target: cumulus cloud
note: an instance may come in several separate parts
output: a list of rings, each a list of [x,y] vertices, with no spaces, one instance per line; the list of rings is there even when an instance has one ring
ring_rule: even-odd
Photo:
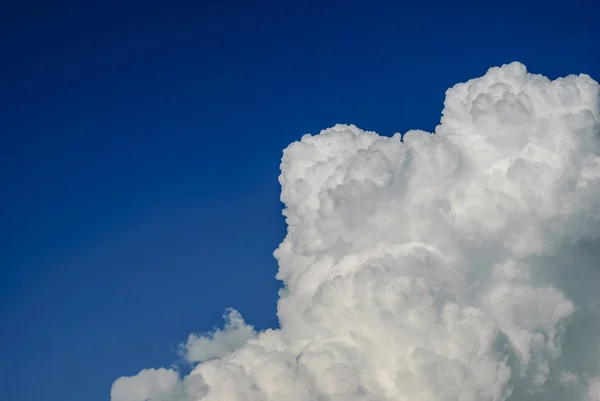
[[[160,369],[147,369],[143,370],[133,377],[121,377],[114,382],[111,393],[111,401],[145,401],[149,399],[158,400],[163,396],[170,393],[179,383],[178,374],[172,370],[162,368]]]
[[[256,337],[256,333],[253,326],[247,325],[241,316],[239,312],[233,309],[228,309],[224,317],[225,321],[224,330],[216,329],[214,332],[206,334],[190,334],[186,344],[181,346],[181,352],[189,362],[202,362],[213,359],[222,357],[244,345],[248,340]]]
[[[230,312],[226,328],[209,336],[191,336],[187,344],[188,359],[199,362],[189,376],[175,379],[173,370],[143,371],[135,377],[118,379],[113,385],[112,400],[227,401],[384,401],[470,401],[599,400],[600,352],[600,268],[600,87],[586,74],[552,80],[530,73],[519,62],[489,69],[485,75],[448,89],[441,120],[434,133],[415,130],[388,138],[348,125],[337,125],[316,135],[306,135],[283,151],[280,180],[288,230],[286,237],[274,254],[280,264],[277,278],[285,283],[278,302],[279,329],[254,334],[237,313]]]

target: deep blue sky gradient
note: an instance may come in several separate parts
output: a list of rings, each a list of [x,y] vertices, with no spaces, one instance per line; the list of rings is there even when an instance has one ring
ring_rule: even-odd
[[[177,359],[176,347],[191,331],[204,331],[221,325],[224,308],[233,306],[256,328],[276,327],[277,267],[271,254],[285,234],[277,178],[282,149],[305,133],[315,133],[336,123],[350,123],[387,135],[413,128],[432,130],[439,121],[445,90],[453,84],[482,75],[489,67],[517,60],[525,63],[531,71],[553,77],[584,72],[600,79],[598,9],[590,2],[534,3],[491,2],[475,7],[444,2],[411,4],[337,1],[273,2],[138,2],[36,2],[14,0],[0,6],[0,276],[0,401],[107,401],[111,384],[118,376],[135,374],[142,368],[167,366]]]

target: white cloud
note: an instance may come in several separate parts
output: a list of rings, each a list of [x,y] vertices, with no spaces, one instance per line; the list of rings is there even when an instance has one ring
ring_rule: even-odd
[[[590,401],[600,401],[600,379],[598,378],[593,378],[589,380],[589,383],[587,395],[587,400]]]
[[[186,344],[181,346],[184,355],[189,362],[202,362],[213,359],[222,357],[246,344],[248,340],[257,337],[253,327],[245,323],[239,312],[233,309],[228,309],[224,317],[226,322],[223,330],[216,329],[214,332],[200,335],[194,334],[190,334]]]
[[[597,261],[600,254],[600,86],[586,74],[552,80],[528,73],[523,65],[514,63],[491,69],[483,76],[448,89],[441,122],[434,134],[411,130],[403,136],[386,137],[341,124],[291,144],[283,154],[280,181],[289,233],[275,253],[280,268],[277,277],[286,283],[277,307],[281,328],[256,334],[237,314],[231,315],[225,329],[208,336],[191,336],[186,348],[189,360],[201,362],[188,377],[180,379],[178,391],[157,391],[153,384],[138,377],[118,379],[113,386],[112,401],[136,401],[159,394],[169,400],[240,401],[254,400],[329,401],[472,401],[597,400],[598,388],[599,363],[600,323]]]
[[[135,376],[131,377],[122,377],[116,380],[112,386],[111,397],[111,401],[137,401],[156,400],[165,395],[167,395],[175,389],[178,385],[178,375],[174,370],[161,368],[162,369],[147,369],[143,370]]]

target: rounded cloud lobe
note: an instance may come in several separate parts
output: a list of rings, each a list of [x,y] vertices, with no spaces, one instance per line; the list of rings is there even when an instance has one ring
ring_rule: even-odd
[[[257,333],[231,310],[227,326],[211,336],[192,336],[187,344],[191,362],[200,362],[188,376],[172,381],[172,370],[146,371],[113,383],[112,401],[164,400],[251,401],[283,400],[298,401],[475,401],[600,400],[600,268],[600,94],[600,85],[585,74],[552,80],[527,72],[523,64],[514,63],[491,69],[482,77],[458,84],[447,91],[441,122],[434,134],[416,130],[386,138],[353,126],[337,125],[314,136],[307,134],[284,151],[280,177],[288,234],[275,253],[280,268],[277,277],[285,283],[278,302],[279,329]],[[162,385],[148,379],[155,374]]]

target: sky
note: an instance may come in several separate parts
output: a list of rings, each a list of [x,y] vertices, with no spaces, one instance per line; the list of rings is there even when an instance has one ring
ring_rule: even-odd
[[[2,242],[0,257],[0,399],[15,401],[107,400],[114,380],[150,367],[167,367],[178,358],[177,347],[192,332],[203,332],[222,325],[225,308],[233,307],[258,330],[277,327],[277,263],[272,254],[286,234],[278,178],[283,149],[302,136],[344,122],[388,136],[415,128],[433,131],[440,120],[446,90],[453,85],[484,74],[488,68],[517,60],[549,78],[581,73],[600,78],[597,39],[600,34],[591,2],[527,9],[521,2],[459,7],[445,3],[400,5],[391,3],[305,2],[296,6],[282,2],[188,2],[21,2],[5,3],[0,10],[0,94],[3,106],[0,118],[0,238]]]

